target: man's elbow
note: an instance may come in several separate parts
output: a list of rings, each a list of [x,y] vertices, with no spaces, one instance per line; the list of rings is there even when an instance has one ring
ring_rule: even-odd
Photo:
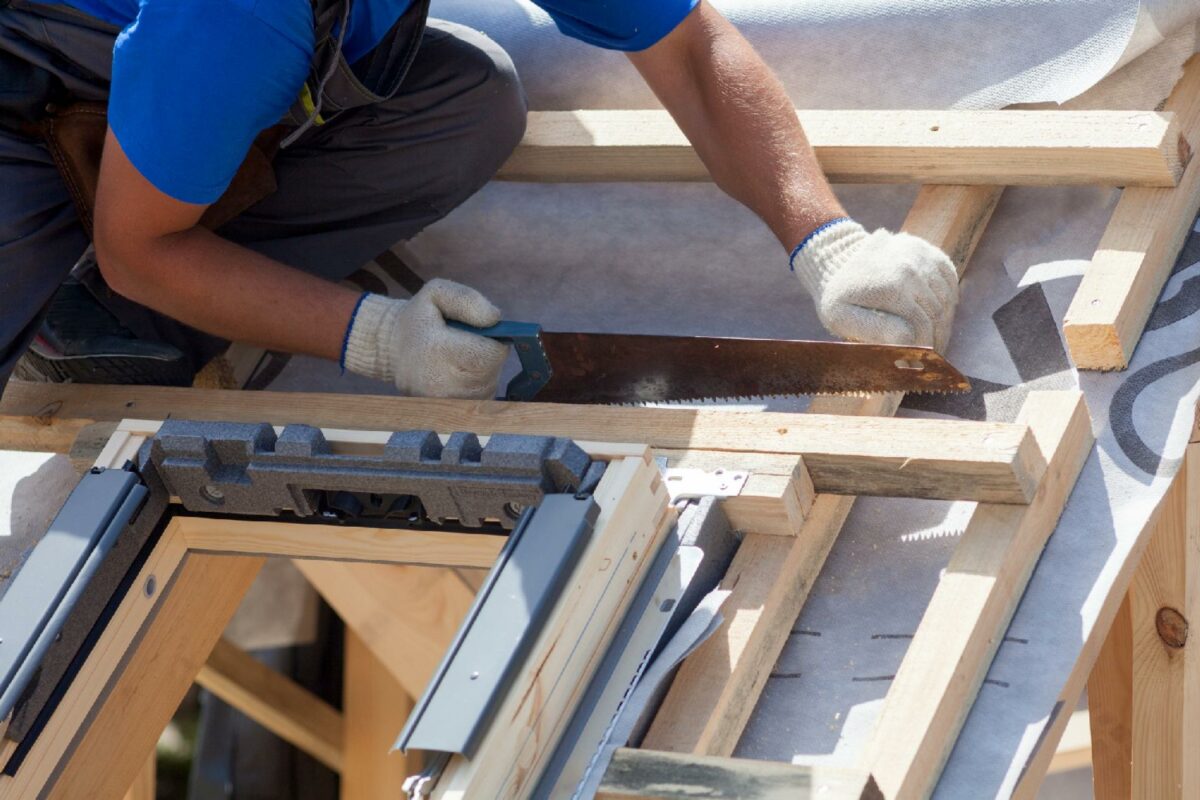
[[[93,238],[96,258],[100,273],[111,290],[120,295],[136,302],[144,302],[143,294],[152,278],[148,245],[127,234],[123,235],[119,227],[98,214],[95,222]]]

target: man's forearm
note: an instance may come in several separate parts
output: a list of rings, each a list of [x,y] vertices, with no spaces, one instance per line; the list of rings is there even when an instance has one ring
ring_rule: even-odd
[[[822,223],[846,214],[824,177],[782,84],[739,32],[713,8],[704,1],[668,38],[646,51],[630,55],[633,62],[683,130],[720,187],[762,217],[783,245],[789,251]]]
[[[207,333],[268,348],[337,360],[359,293],[279,263],[198,227],[157,238],[129,251],[118,245],[98,254],[103,270],[116,292]]]

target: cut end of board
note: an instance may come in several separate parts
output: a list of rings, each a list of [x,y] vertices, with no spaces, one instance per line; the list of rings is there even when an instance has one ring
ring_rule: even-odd
[[[1127,368],[1129,359],[1116,328],[1110,324],[1072,322],[1069,316],[1064,324],[1064,336],[1072,363],[1080,370],[1105,371],[1119,371]]]

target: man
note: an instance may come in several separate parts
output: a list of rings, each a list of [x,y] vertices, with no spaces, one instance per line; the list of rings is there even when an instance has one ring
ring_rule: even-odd
[[[107,102],[108,119],[95,201],[93,242],[100,271],[111,292],[159,314],[158,335],[192,352],[210,352],[226,339],[336,360],[347,370],[392,382],[405,395],[491,397],[507,352],[499,343],[446,326],[447,319],[488,327],[501,313],[476,290],[435,279],[408,301],[361,293],[336,283],[388,246],[412,236],[462,203],[494,174],[523,135],[525,106],[517,76],[507,55],[485,36],[461,26],[426,19],[429,0],[60,0],[54,3],[0,0],[0,49],[48,73],[74,98]],[[624,51],[690,140],[720,187],[759,215],[778,239],[828,330],[847,339],[945,345],[957,297],[956,271],[942,251],[910,235],[867,231],[848,218],[820,171],[783,87],[741,35],[705,0],[537,0],[565,34],[597,46]],[[0,389],[39,327],[43,309],[88,241],[45,144],[22,131],[0,133]],[[278,189],[214,231],[197,223],[228,187],[257,135],[284,119],[289,126],[274,164]]]

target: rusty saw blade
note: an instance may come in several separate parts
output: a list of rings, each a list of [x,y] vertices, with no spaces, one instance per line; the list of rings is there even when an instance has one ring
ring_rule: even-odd
[[[932,348],[816,341],[594,333],[549,332],[532,323],[505,322],[488,329],[476,329],[451,321],[450,326],[513,344],[524,369],[507,387],[508,399],[597,404],[695,401],[774,396],[881,392],[932,393],[963,392],[971,389],[968,380]]]
[[[876,392],[962,392],[971,389],[968,380],[933,349],[925,348],[818,341],[580,333],[542,332],[541,339],[553,372],[548,383],[537,395],[538,401],[585,403],[635,403],[771,396]]]

